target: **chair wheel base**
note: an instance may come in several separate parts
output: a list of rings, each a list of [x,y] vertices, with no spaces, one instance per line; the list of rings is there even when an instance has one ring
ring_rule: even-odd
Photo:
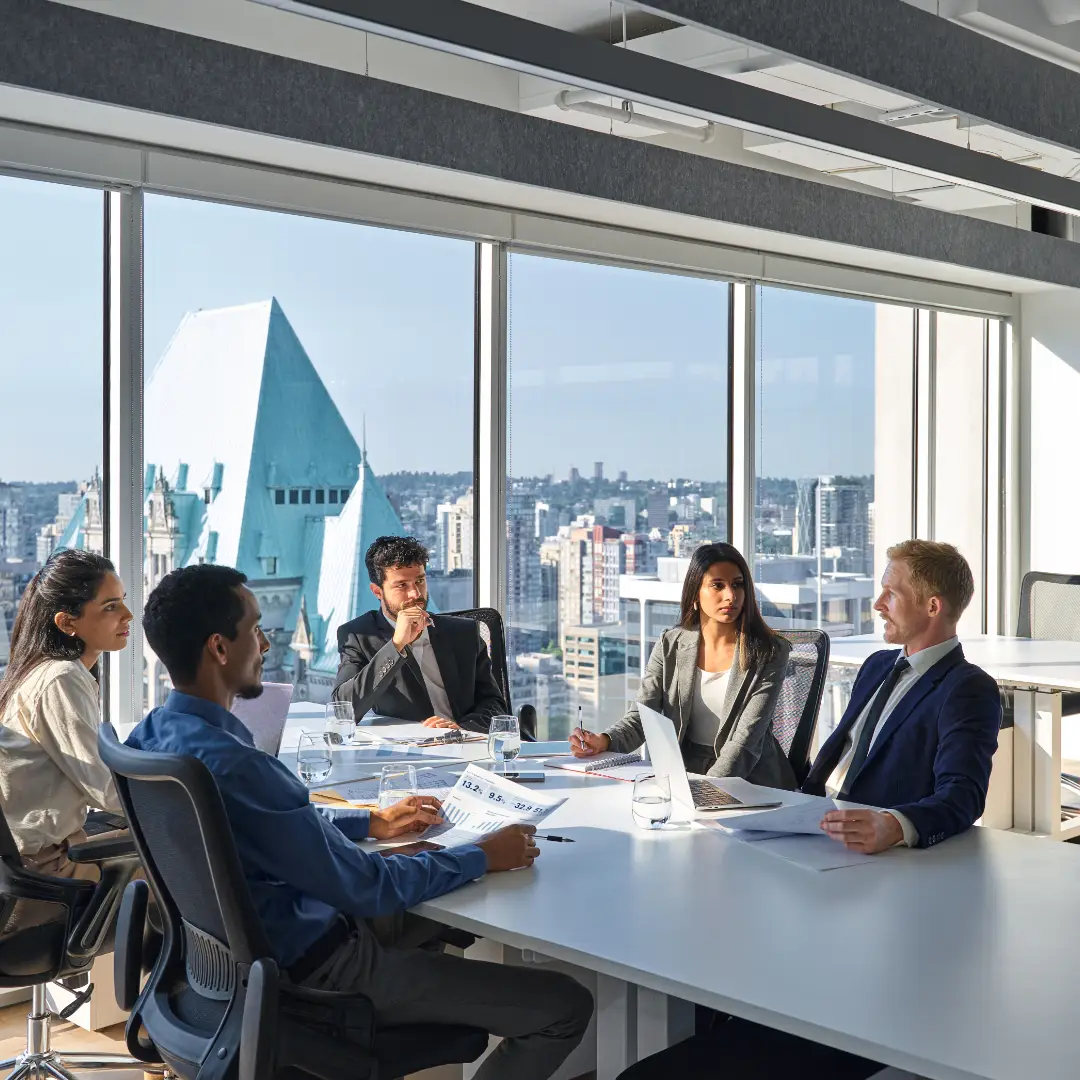
[[[60,1054],[54,1051],[38,1054],[24,1054],[17,1058],[0,1063],[0,1069],[13,1069],[3,1080],[79,1080],[76,1072],[99,1070],[121,1070],[156,1071],[154,1066],[122,1055],[83,1053]]]

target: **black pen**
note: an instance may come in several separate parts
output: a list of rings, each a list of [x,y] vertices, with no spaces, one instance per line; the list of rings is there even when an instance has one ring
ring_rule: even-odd
[[[572,843],[576,841],[574,839],[550,834],[544,835],[538,834],[534,834],[534,839],[540,839],[563,843],[567,842]]]

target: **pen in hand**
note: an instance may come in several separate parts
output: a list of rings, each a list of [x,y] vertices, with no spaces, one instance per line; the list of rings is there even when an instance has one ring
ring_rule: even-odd
[[[569,838],[561,836],[549,834],[544,835],[538,834],[534,834],[534,839],[540,839],[563,843],[572,843],[576,841],[572,838]]]

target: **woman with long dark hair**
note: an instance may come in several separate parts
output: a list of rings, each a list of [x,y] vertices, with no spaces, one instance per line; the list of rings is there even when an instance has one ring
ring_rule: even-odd
[[[54,553],[28,585],[20,601],[11,636],[9,664],[0,685],[0,805],[25,862],[47,874],[96,878],[97,866],[71,863],[66,856],[69,846],[83,840],[88,806],[119,813],[120,807],[111,774],[98,755],[97,736],[100,723],[100,694],[95,674],[100,654],[124,649],[133,615],[126,605],[124,587],[108,559],[86,551],[64,550]]]
[[[791,646],[767,627],[758,607],[749,567],[739,551],[727,543],[701,545],[693,554],[683,585],[680,624],[666,631],[654,647],[642,682],[637,701],[665,714],[676,727],[688,772],[718,776],[739,776],[757,784],[790,789],[797,787],[794,772],[770,729],[773,710],[786,673]],[[570,745],[576,757],[588,757],[608,750],[624,753],[637,749],[645,741],[637,704],[631,706],[623,719],[601,734],[574,730]]]

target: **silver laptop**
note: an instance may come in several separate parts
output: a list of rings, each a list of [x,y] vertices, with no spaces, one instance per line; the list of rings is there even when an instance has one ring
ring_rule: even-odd
[[[278,756],[292,698],[293,684],[281,683],[263,683],[263,692],[259,697],[251,699],[235,699],[232,712],[251,733],[257,748],[274,757]]]
[[[639,703],[638,708],[646,739],[650,759],[657,773],[666,773],[669,777],[672,799],[690,811],[707,812],[764,808],[779,806],[779,802],[746,803],[729,794],[707,779],[688,777],[674,726],[670,720],[652,708]]]

